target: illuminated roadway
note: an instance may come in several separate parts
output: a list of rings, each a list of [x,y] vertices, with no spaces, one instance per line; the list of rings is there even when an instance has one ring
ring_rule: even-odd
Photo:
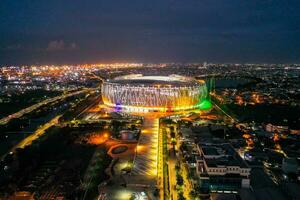
[[[0,124],[6,124],[12,119],[19,118],[26,114],[27,114],[37,109],[42,106],[56,101],[59,100],[76,95],[86,92],[90,91],[92,89],[84,89],[82,90],[66,94],[61,95],[56,97],[50,98],[43,101],[35,104],[31,106],[21,110],[15,113],[1,119],[0,120]]]
[[[35,132],[24,139],[16,145],[11,149],[11,152],[13,152],[18,148],[23,148],[29,145],[35,140],[45,133],[46,130],[52,126],[57,124],[59,119],[61,116],[62,115],[58,115],[45,124],[38,128]]]

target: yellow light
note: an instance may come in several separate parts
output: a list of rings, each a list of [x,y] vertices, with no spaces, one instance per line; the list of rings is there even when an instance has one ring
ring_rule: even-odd
[[[146,129],[142,130],[142,133],[150,133],[150,130]]]
[[[171,106],[170,108],[162,107],[150,107],[136,106],[118,105],[109,102],[105,99],[103,99],[104,104],[110,107],[118,107],[124,109],[128,111],[137,112],[148,112],[151,110],[157,110],[161,112],[166,112],[169,110],[175,111],[190,110],[195,109],[200,107],[200,105],[199,104],[195,105],[190,105],[189,101],[188,100],[181,102],[183,103],[181,104],[185,106],[180,106],[173,107]]]
[[[141,151],[145,148],[141,145],[139,145],[136,147],[137,151]]]
[[[153,170],[152,168],[149,172],[152,176],[156,176],[157,174],[157,169],[155,167]]]
[[[118,191],[116,196],[121,200],[125,200],[130,199],[132,193],[128,191],[124,190],[120,190],[122,191]]]

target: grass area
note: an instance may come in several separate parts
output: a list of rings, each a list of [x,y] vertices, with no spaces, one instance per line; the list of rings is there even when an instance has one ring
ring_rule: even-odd
[[[221,104],[216,98],[211,99],[227,113],[241,122],[251,122],[253,121],[257,123],[272,123],[278,125],[284,125],[288,126],[292,128],[300,128],[300,106],[295,106],[275,104],[259,104],[253,105],[247,104],[249,105],[226,104]]]
[[[85,194],[83,194],[83,198],[81,199],[97,199],[97,198],[99,194],[98,189],[98,185],[106,179],[109,177],[104,172],[105,170],[109,165],[112,159],[108,156],[106,151],[104,147],[102,148],[97,148],[94,157],[91,159],[93,159],[88,168],[87,175],[90,177],[88,185],[87,185]]]
[[[80,188],[86,170],[95,151],[96,146],[76,143],[75,141],[78,136],[78,132],[73,132],[72,129],[66,127],[64,128],[55,127],[48,129],[47,133],[42,136],[31,145],[23,149],[18,150],[13,157],[12,157],[4,163],[9,166],[10,170],[4,173],[0,170],[0,191],[4,191],[7,193],[17,190],[27,190],[33,192],[37,195],[37,198],[42,198],[48,194],[56,195],[61,194],[67,199],[76,199],[83,196],[84,191]],[[94,178],[91,182],[90,193],[87,195],[97,195],[97,184],[105,179],[105,175],[104,170],[110,161],[110,157],[108,157],[104,148],[103,148],[97,156],[97,160],[93,164],[91,174]],[[56,163],[53,165],[48,167],[48,163]],[[18,166],[14,164],[18,162]]]
[[[72,120],[78,116],[79,114],[90,106],[99,103],[99,97],[97,94],[93,94],[87,97],[84,95],[80,95],[78,101],[74,102],[74,103],[71,108],[67,110],[61,118],[60,121],[64,122],[68,122],[68,121]]]
[[[211,99],[213,103],[214,103],[218,106],[226,113],[234,118],[236,118],[236,113],[235,113],[226,105],[221,103],[218,99],[213,97],[213,96],[210,97],[213,99]]]
[[[115,154],[119,154],[124,152],[128,150],[128,147],[126,146],[119,146],[117,147],[113,149],[112,148],[112,153]]]

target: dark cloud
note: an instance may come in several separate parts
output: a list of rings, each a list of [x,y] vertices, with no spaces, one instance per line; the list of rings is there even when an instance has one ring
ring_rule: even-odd
[[[61,62],[65,63],[80,62],[113,61],[122,60],[152,62],[179,61],[193,62],[197,61],[226,62],[300,62],[300,56],[300,2],[296,0],[283,1],[279,0],[253,0],[249,1],[239,0],[159,0],[146,1],[134,0],[129,1],[119,0],[91,0],[87,1],[81,0],[54,0],[48,1],[12,0],[1,0],[0,5],[0,47],[1,54],[0,63],[38,63]],[[20,47],[12,50],[6,47],[20,45]]]
[[[20,44],[11,44],[13,45],[9,45],[1,48],[0,49],[4,51],[9,51],[20,50],[24,47]]]
[[[50,41],[46,50],[51,51],[57,51],[64,50],[65,48],[65,44],[63,40],[53,40],[55,41]]]
[[[67,44],[62,40],[54,40],[49,42],[47,47],[46,50],[49,51],[56,51],[73,50],[77,50],[79,49],[78,45],[74,42],[70,43],[71,44]]]

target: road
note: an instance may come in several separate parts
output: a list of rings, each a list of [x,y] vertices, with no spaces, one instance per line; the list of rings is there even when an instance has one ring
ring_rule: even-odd
[[[45,124],[40,127],[32,134],[25,138],[11,149],[11,152],[13,152],[18,148],[23,148],[29,145],[35,140],[45,133],[46,130],[52,126],[58,123],[58,121],[61,116],[62,115],[58,115]]]
[[[0,125],[2,125],[6,124],[11,120],[13,119],[22,117],[22,116],[31,112],[43,106],[56,101],[61,100],[65,98],[80,94],[86,92],[90,91],[92,89],[84,89],[79,91],[78,91],[66,94],[65,94],[51,98],[45,100],[41,102],[35,104],[31,106],[21,110],[15,113],[1,119],[0,120]]]

